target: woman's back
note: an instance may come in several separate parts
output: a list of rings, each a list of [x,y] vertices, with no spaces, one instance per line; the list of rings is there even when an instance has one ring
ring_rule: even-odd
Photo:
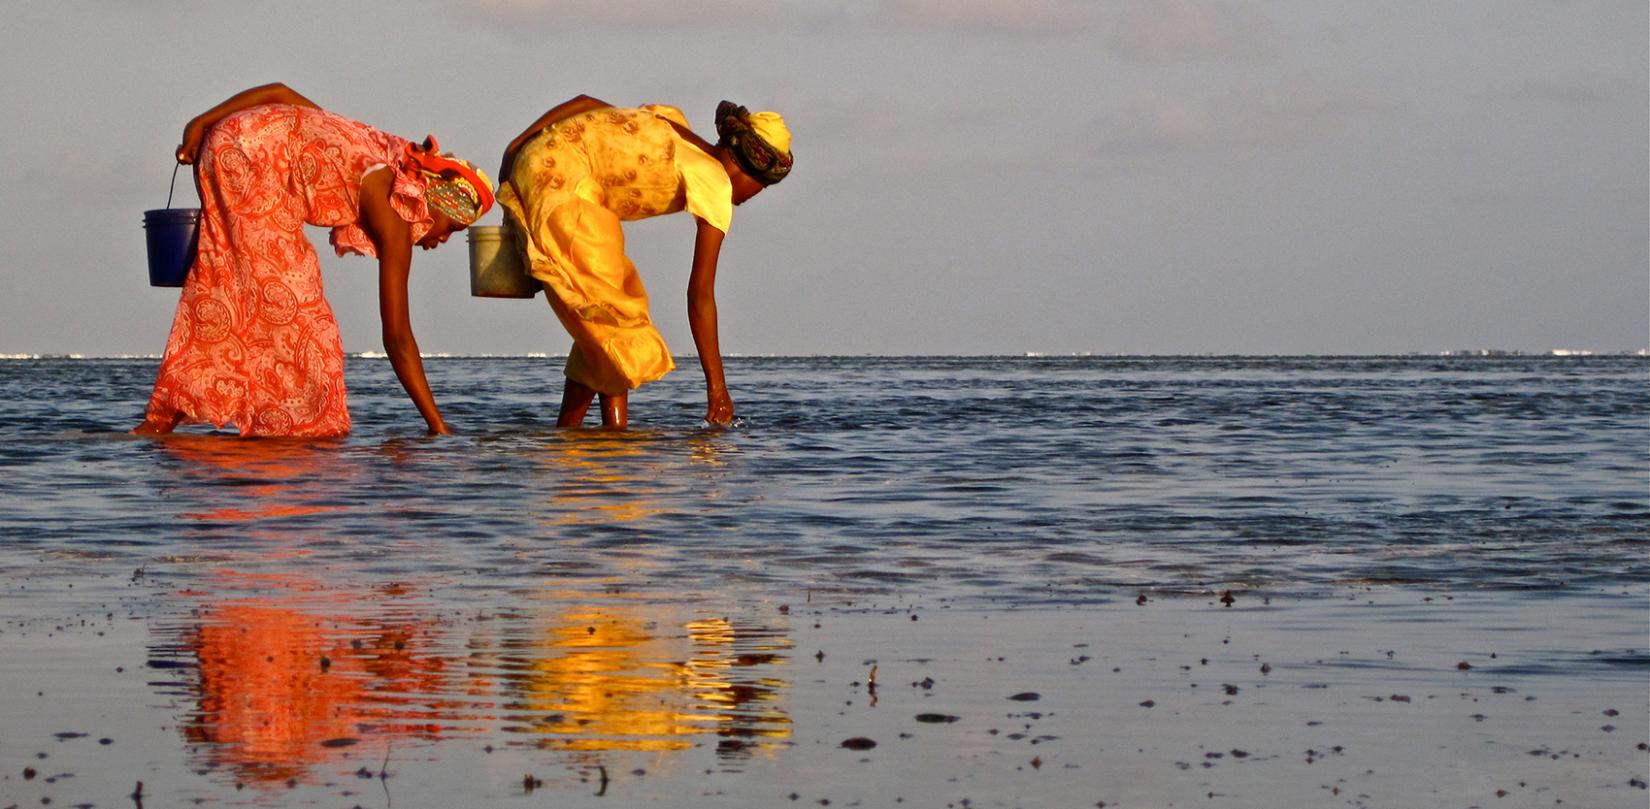
[[[399,165],[407,140],[325,110],[293,105],[273,104],[253,107],[225,118],[213,130],[206,142],[206,159],[216,161],[218,170],[247,181],[241,186],[226,184],[226,202],[243,215],[274,208],[277,204],[301,202],[300,213],[305,224],[327,227],[350,225],[358,220],[361,177],[376,165]]]

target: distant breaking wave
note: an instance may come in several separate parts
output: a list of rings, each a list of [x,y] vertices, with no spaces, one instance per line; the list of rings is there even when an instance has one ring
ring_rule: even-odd
[[[487,353],[473,354],[442,352],[421,352],[420,357],[424,359],[441,359],[445,358],[468,359],[479,358],[488,359],[492,358],[515,359],[545,359],[553,356],[565,358],[565,354],[549,354],[545,352],[531,352],[516,354],[499,354]],[[347,354],[347,356],[364,359],[387,359],[388,355],[384,352],[376,351],[365,351]]]
[[[163,356],[157,353],[139,354],[104,354],[90,355],[75,353],[0,353],[0,361],[11,360],[25,361],[32,360],[158,360]],[[516,354],[473,354],[442,352],[421,353],[420,357],[425,359],[452,358],[462,359],[481,358],[544,359],[554,357],[565,357],[565,354],[549,354],[545,352],[531,352]],[[387,359],[387,353],[374,351],[354,352],[346,356],[365,359]]]

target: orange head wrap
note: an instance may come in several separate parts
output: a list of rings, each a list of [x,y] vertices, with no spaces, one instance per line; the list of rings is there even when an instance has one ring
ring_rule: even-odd
[[[408,143],[405,148],[406,157],[420,169],[426,182],[426,203],[459,224],[467,227],[493,207],[494,193],[491,181],[482,171],[466,161],[440,152],[436,138],[430,134],[422,144]]]

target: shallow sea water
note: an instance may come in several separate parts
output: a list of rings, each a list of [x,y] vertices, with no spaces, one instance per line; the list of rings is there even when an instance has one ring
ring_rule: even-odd
[[[1650,680],[1650,361],[1637,358],[729,358],[729,381],[743,419],[735,429],[706,429],[696,362],[634,396],[630,433],[554,430],[559,359],[426,359],[432,385],[458,437],[427,440],[384,360],[349,360],[354,435],[334,442],[245,440],[195,429],[161,441],[130,437],[153,378],[154,360],[0,361],[0,804],[129,806],[138,780],[150,805],[448,806],[509,804],[940,806],[1643,805]]]

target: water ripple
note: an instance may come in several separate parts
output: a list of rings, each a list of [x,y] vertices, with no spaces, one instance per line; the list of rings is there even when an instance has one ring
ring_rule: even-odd
[[[644,428],[622,435],[554,430],[551,419],[560,379],[543,360],[430,360],[430,380],[463,436],[424,440],[385,362],[350,360],[355,435],[334,442],[253,441],[197,434],[153,442],[124,435],[146,396],[154,361],[21,361],[0,364],[0,467],[8,470],[0,555],[8,564],[166,566],[185,576],[212,565],[369,569],[374,576],[445,575],[458,587],[507,590],[544,578],[623,582],[664,601],[739,582],[783,593],[818,588],[929,592],[948,598],[1071,600],[1084,588],[1173,591],[1236,587],[1305,593],[1355,582],[1506,590],[1608,586],[1646,579],[1650,538],[1650,366],[1642,358],[729,358],[727,370],[746,420],[737,430],[701,430],[702,395],[692,374],[677,374],[637,395],[633,419]]]

